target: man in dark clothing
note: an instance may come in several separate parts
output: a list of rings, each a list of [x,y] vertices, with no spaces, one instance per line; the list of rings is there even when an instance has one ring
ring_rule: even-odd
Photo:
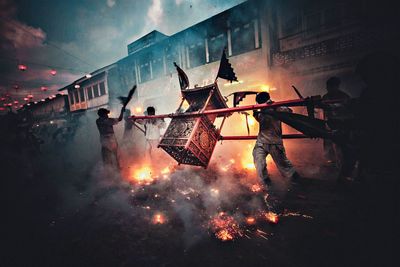
[[[323,95],[322,100],[327,101],[332,100],[336,100],[344,102],[350,99],[349,95],[339,89],[341,81],[338,77],[332,77],[327,80],[326,84],[327,94]],[[340,118],[345,115],[346,111],[342,103],[335,103],[333,104],[327,104],[324,109],[324,119],[329,121],[330,120],[335,120]],[[333,163],[340,164],[340,160],[338,156],[340,153],[337,148],[332,141],[328,139],[324,139],[323,144],[325,155],[328,163]]]
[[[109,118],[108,115],[110,111],[104,108],[100,108],[98,111],[99,118],[95,121],[100,134],[100,140],[102,148],[102,155],[103,161],[105,165],[110,165],[119,168],[118,153],[118,144],[114,132],[113,126],[122,120],[125,108],[123,107],[118,118]]]
[[[282,133],[281,122],[267,113],[269,109],[264,109],[260,111],[254,111],[253,115],[260,125],[256,143],[253,150],[253,160],[259,177],[263,180],[265,184],[269,184],[271,181],[268,175],[266,160],[266,157],[270,154],[281,174],[286,177],[290,177],[294,179],[299,178],[299,176],[293,167],[292,163],[289,160],[286,155],[282,139]],[[257,93],[256,100],[257,104],[272,103],[269,94],[266,92]],[[274,110],[284,112],[292,112],[288,107],[279,107]]]

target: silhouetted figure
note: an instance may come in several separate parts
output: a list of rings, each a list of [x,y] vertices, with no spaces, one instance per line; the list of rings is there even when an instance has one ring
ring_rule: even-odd
[[[109,118],[108,115],[110,111],[104,108],[100,108],[98,111],[99,118],[95,121],[100,134],[100,140],[102,148],[101,149],[103,161],[105,165],[115,166],[113,167],[119,168],[118,151],[118,144],[114,132],[113,126],[122,120],[124,111],[123,107],[118,118]]]
[[[341,81],[338,77],[331,77],[326,81],[326,86],[327,94],[323,95],[322,100],[333,100],[346,101],[351,97],[339,89]],[[324,119],[329,120],[336,119],[343,115],[344,111],[343,104],[338,104],[334,103],[336,104],[331,104],[327,105],[324,109]],[[333,142],[328,139],[324,139],[323,143],[326,160],[330,163],[337,162],[337,154],[335,150],[335,146]]]
[[[393,259],[398,258],[396,247],[399,241],[398,236],[400,200],[399,172],[400,166],[398,160],[399,156],[399,139],[400,135],[399,128],[400,124],[398,112],[398,97],[400,70],[400,63],[399,59],[385,52],[377,52],[367,56],[360,61],[357,67],[357,72],[367,85],[362,92],[358,103],[355,107],[356,121],[359,134],[359,154],[362,171],[361,173],[365,188],[363,202],[366,218],[362,225],[367,229],[377,229],[367,238],[366,247],[373,253],[368,263],[372,266],[396,266]],[[384,218],[377,219],[376,214],[384,214]]]
[[[260,111],[254,111],[253,115],[260,125],[256,143],[253,150],[253,159],[259,178],[262,179],[265,184],[269,184],[271,181],[267,169],[266,158],[270,153],[277,167],[283,176],[295,179],[299,177],[292,164],[287,157],[286,154],[282,139],[282,131],[281,122],[267,113],[269,109],[265,109]],[[256,99],[257,104],[273,103],[268,92],[262,92],[257,94]],[[292,112],[288,107],[278,107],[275,111],[281,111]]]

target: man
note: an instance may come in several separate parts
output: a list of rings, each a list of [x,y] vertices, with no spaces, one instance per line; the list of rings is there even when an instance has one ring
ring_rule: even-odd
[[[160,129],[165,128],[166,124],[163,119],[147,119],[143,120],[136,120],[137,123],[144,125],[145,129],[146,147],[146,154],[150,159],[152,155],[152,154],[157,147],[160,140],[161,135],[160,134]],[[146,113],[151,116],[156,114],[155,113],[155,108],[151,106],[149,106]]]
[[[118,152],[118,144],[114,132],[113,126],[122,120],[125,108],[123,107],[118,118],[109,118],[108,115],[110,111],[104,108],[100,108],[98,111],[99,118],[95,121],[100,134],[100,140],[102,148],[101,150],[102,152],[103,163],[106,165],[110,165],[119,169]]]
[[[283,144],[281,122],[269,114],[272,109],[264,109],[260,111],[254,111],[253,115],[259,123],[259,131],[254,149],[253,150],[253,159],[258,175],[266,185],[271,183],[271,181],[268,174],[266,160],[266,158],[270,153],[276,165],[283,176],[292,178],[293,179],[297,179],[300,177],[293,167],[291,162],[287,158]],[[256,95],[256,100],[257,104],[272,103],[269,93],[265,92],[261,92]],[[290,108],[282,107],[277,107],[275,111],[282,111],[291,112]]]
[[[339,89],[341,81],[338,77],[331,77],[326,81],[326,86],[327,94],[323,95],[322,100],[326,101],[333,100],[337,100],[345,102],[345,101],[350,99],[350,96],[345,93]],[[342,103],[337,103],[333,104],[326,105],[324,109],[324,119],[329,121],[341,119],[345,115],[346,111]],[[334,164],[332,163],[340,164],[340,157],[337,156],[341,153],[338,151],[336,151],[334,144],[331,140],[327,139],[323,139],[323,145],[326,159],[328,164]]]

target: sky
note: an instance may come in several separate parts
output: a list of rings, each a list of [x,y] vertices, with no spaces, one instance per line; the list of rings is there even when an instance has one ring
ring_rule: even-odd
[[[154,30],[170,35],[180,31],[240,3],[245,0],[67,0],[0,0],[0,96],[10,95],[11,99],[21,102],[27,94],[33,94],[35,102],[49,95],[57,93],[57,89],[61,88],[86,74],[116,61],[127,55],[127,44]],[[27,65],[27,70],[22,71],[17,68],[19,64]],[[50,72],[53,68],[58,73],[53,76]],[[40,87],[46,87],[47,91],[42,91]]]

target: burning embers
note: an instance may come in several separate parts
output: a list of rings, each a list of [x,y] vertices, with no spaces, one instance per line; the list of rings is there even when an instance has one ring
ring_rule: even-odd
[[[148,164],[137,167],[137,166],[132,167],[130,173],[127,174],[127,179],[131,182],[135,184],[142,185],[149,185],[153,183],[158,179],[168,179],[171,172],[171,168],[170,167],[158,168],[154,167],[149,164],[147,165]]]
[[[210,228],[214,233],[216,237],[222,241],[227,241],[234,240],[235,238],[243,236],[243,232],[240,228],[239,225],[233,217],[223,212],[218,213],[215,217],[211,219],[210,224]]]
[[[166,218],[164,214],[160,213],[157,213],[153,215],[152,220],[152,224],[158,225],[156,224],[162,224],[166,223]]]

